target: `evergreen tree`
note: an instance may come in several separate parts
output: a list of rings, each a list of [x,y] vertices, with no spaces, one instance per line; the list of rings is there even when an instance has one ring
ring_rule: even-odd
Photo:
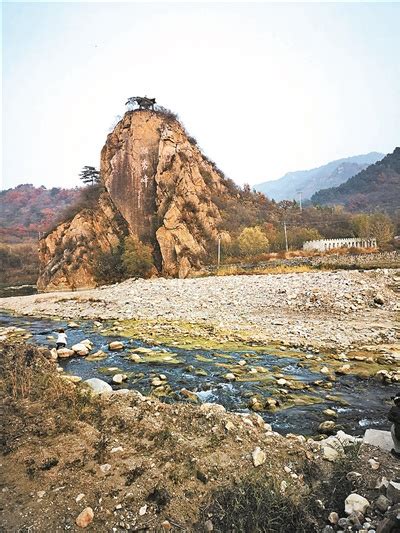
[[[93,185],[101,182],[100,173],[95,167],[89,166],[84,166],[80,174],[79,175],[81,180],[86,184],[88,184]]]

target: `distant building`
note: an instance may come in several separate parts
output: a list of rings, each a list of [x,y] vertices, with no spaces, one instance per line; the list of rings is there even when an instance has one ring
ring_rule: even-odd
[[[324,251],[333,249],[346,247],[349,248],[377,248],[376,238],[351,238],[330,239],[324,239],[318,240],[308,241],[303,244],[303,250],[307,250]]]

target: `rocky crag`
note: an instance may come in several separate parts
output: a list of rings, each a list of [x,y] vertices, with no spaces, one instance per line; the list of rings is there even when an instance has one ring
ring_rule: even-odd
[[[215,199],[230,195],[226,180],[213,164],[201,152],[194,141],[172,114],[145,110],[128,111],[108,137],[101,153],[101,165],[100,169],[104,190],[94,208],[84,208],[70,220],[58,226],[41,240],[39,253],[41,266],[38,284],[39,290],[48,290],[91,287],[96,286],[94,270],[96,254],[112,250],[129,234],[144,242],[153,245],[155,267],[161,275],[169,277],[186,277],[191,271],[201,268],[208,247],[216,244],[221,218]]]

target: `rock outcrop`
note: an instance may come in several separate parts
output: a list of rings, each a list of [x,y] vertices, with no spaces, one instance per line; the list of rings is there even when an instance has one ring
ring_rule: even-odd
[[[72,220],[62,223],[41,240],[39,246],[40,272],[37,284],[39,290],[59,290],[81,288],[90,288],[95,286],[94,263],[96,255],[100,252],[106,252],[118,245],[123,236],[128,232],[126,223],[115,208],[107,192],[100,195],[95,209],[87,208],[81,210]]]
[[[94,265],[97,252],[110,250],[119,244],[127,234],[134,236],[144,243],[150,243],[154,250],[154,263],[160,275],[174,277],[186,277],[191,271],[200,269],[209,248],[215,245],[218,238],[221,214],[214,200],[230,194],[225,180],[213,163],[203,156],[193,139],[189,137],[180,123],[169,113],[140,110],[127,112],[109,135],[101,153],[101,175],[105,189],[95,209],[83,209],[71,221],[61,224],[40,242],[40,255],[41,269],[38,285],[39,290],[91,287],[95,285]]]

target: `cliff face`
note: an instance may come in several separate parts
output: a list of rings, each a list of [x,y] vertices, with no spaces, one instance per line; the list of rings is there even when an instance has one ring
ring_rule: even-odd
[[[200,268],[208,247],[216,242],[221,216],[212,198],[229,194],[223,179],[188,136],[182,126],[174,118],[164,113],[142,110],[127,113],[108,137],[101,153],[101,174],[105,188],[97,209],[80,211],[72,221],[60,225],[41,242],[40,249],[41,271],[38,286],[41,291],[58,288],[95,286],[93,267],[96,250],[106,251],[117,245],[127,234],[138,237],[142,242],[151,243],[154,249],[154,263],[161,275],[185,277],[192,271]],[[82,257],[82,261],[77,263],[76,257]],[[121,218],[125,224],[116,223]]]
[[[126,223],[120,216],[107,193],[103,193],[99,198],[96,209],[83,209],[70,221],[61,224],[40,241],[39,247],[40,269],[39,278],[37,284],[39,290],[57,290],[94,287],[96,285],[94,277],[94,263],[98,252],[106,252],[117,246],[127,231]]]

